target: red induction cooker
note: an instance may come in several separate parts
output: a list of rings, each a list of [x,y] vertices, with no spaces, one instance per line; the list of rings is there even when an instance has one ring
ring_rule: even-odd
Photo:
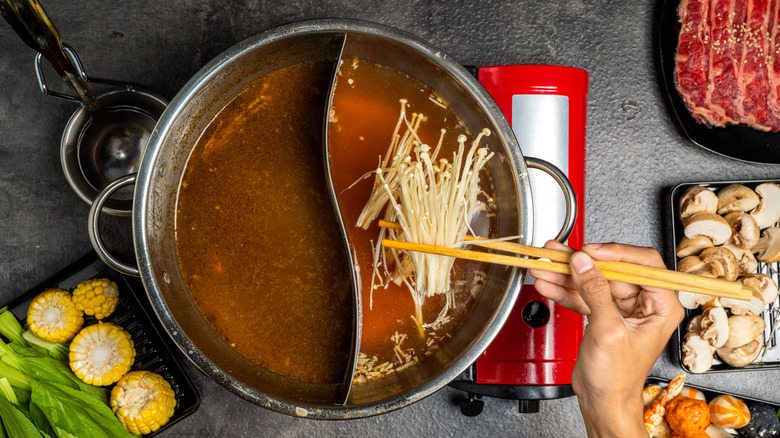
[[[528,275],[514,308],[505,324],[492,343],[469,369],[449,386],[465,391],[467,397],[459,403],[463,415],[475,416],[483,411],[483,396],[518,400],[520,413],[538,412],[540,400],[572,396],[571,377],[585,326],[585,318],[541,296],[533,287],[533,279]],[[506,65],[475,68],[478,79],[495,100],[511,124],[524,155],[549,161],[567,174],[577,197],[578,216],[567,244],[578,249],[584,242],[585,150],[588,73],[580,68],[543,65]],[[539,171],[529,170],[534,208],[534,245],[540,246],[557,235],[563,223],[566,210],[563,193],[553,179]]]

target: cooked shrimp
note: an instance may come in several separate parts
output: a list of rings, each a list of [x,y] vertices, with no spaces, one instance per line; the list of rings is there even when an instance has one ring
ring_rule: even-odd
[[[661,386],[656,384],[652,384],[644,387],[642,392],[643,402],[643,407],[646,408],[656,399],[662,390]]]
[[[685,374],[679,374],[670,381],[666,388],[665,387],[645,411],[644,415],[645,427],[648,433],[652,434],[664,420],[665,408],[668,402],[680,394],[685,382]]]

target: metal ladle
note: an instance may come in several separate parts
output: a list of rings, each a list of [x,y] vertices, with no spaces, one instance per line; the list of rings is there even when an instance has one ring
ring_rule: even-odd
[[[36,59],[36,73],[41,91],[47,95],[83,104],[70,118],[63,134],[60,152],[63,170],[70,185],[82,199],[91,204],[99,192],[114,180],[125,175],[137,172],[150,135],[157,121],[167,105],[167,100],[154,93],[126,84],[105,80],[89,80],[75,51],[61,41],[58,32],[40,4],[37,0],[0,0],[0,13],[24,42],[38,52]],[[74,92],[76,96],[50,91],[46,83],[41,62],[42,57],[46,58],[57,73]],[[103,212],[118,215],[130,215],[132,191],[121,192],[106,202]],[[90,89],[88,83],[96,83],[118,87],[96,96]]]

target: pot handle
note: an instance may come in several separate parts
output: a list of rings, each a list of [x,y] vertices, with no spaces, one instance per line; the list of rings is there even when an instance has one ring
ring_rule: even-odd
[[[26,44],[35,50],[49,61],[56,72],[76,94],[78,98],[87,108],[91,113],[100,109],[100,104],[87,85],[87,79],[80,62],[72,49],[64,47],[57,30],[38,0],[0,0],[0,13],[22,40]],[[45,82],[41,89],[45,94],[49,94],[44,86]],[[40,85],[42,77],[39,73],[38,79]],[[57,93],[56,97],[63,97],[64,95]],[[40,64],[40,58],[37,58],[36,64]]]
[[[563,191],[566,208],[566,216],[562,227],[555,239],[560,242],[565,242],[571,233],[575,224],[575,220],[577,215],[577,205],[575,192],[568,178],[563,172],[550,162],[538,158],[530,157],[525,157],[526,164],[530,168],[541,170],[553,178]]]
[[[123,274],[139,277],[140,273],[137,266],[128,264],[121,261],[116,258],[109,253],[100,237],[99,226],[99,222],[100,213],[105,203],[116,191],[125,186],[135,185],[136,179],[136,174],[130,174],[113,181],[108,185],[97,195],[90,208],[88,219],[88,232],[91,243],[99,258],[111,268]]]

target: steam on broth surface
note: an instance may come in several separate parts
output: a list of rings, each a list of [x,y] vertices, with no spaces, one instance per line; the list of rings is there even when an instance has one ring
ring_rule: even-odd
[[[215,117],[200,138],[189,159],[179,191],[176,224],[176,245],[181,270],[189,291],[202,314],[232,348],[269,370],[291,378],[318,383],[343,382],[352,340],[352,293],[348,263],[325,180],[322,145],[322,126],[333,67],[330,63],[305,62],[275,71],[251,83]]]
[[[361,349],[356,374],[356,382],[375,380],[414,364],[441,346],[462,324],[483,288],[487,269],[482,263],[463,260],[455,261],[451,284],[453,301],[443,321],[438,317],[446,304],[446,294],[439,294],[426,298],[422,307],[422,320],[428,323],[439,320],[437,324],[429,325],[422,336],[415,320],[415,305],[407,285],[390,282],[372,289],[373,249],[380,231],[375,221],[366,229],[355,226],[372,191],[374,176],[365,174],[376,169],[381,156],[386,155],[399,119],[399,99],[404,98],[408,113],[424,114],[423,119],[416,131],[422,141],[435,148],[444,129],[440,156],[451,159],[459,136],[471,134],[445,102],[424,85],[397,70],[361,60],[345,60],[340,68],[329,116],[329,149],[330,171],[340,210],[347,228],[347,236],[360,270],[363,309]],[[472,219],[472,228],[479,236],[489,236],[495,227],[495,213],[489,200],[492,187],[488,171],[480,172],[480,184],[485,194],[482,198],[486,209]]]

